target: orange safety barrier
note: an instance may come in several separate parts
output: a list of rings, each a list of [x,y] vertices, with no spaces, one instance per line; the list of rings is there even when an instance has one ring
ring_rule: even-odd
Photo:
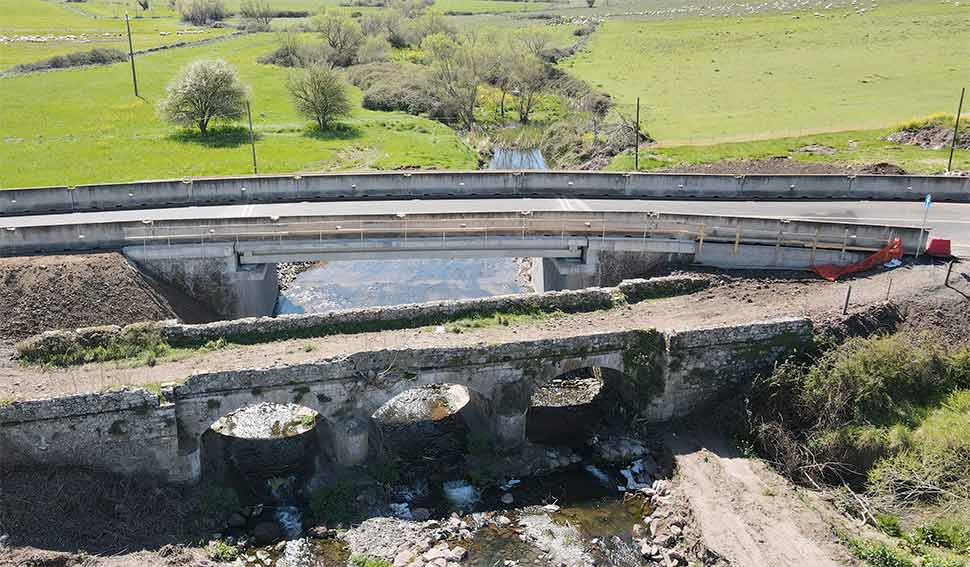
[[[861,261],[844,266],[828,265],[813,266],[813,271],[828,281],[835,281],[841,276],[851,273],[867,270],[878,264],[887,262],[894,259],[903,257],[903,249],[901,240],[897,238],[888,246],[882,249]]]

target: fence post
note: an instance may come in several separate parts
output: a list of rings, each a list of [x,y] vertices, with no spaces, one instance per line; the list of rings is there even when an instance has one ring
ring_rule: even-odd
[[[842,312],[843,316],[847,314],[849,305],[852,287],[851,283],[847,288],[845,296],[844,301]]]

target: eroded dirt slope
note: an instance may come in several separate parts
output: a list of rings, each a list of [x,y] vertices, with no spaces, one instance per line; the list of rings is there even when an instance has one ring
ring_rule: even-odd
[[[171,303],[121,255],[114,253],[101,254],[0,258],[0,339],[7,341],[18,340],[42,331],[108,324],[123,325],[140,321],[169,319],[176,318],[176,312]]]

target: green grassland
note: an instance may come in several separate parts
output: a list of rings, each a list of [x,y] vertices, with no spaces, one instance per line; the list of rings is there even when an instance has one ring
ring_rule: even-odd
[[[920,0],[881,6],[862,15],[844,9],[827,11],[824,18],[809,13],[761,15],[748,17],[686,18],[666,21],[610,19],[595,33],[587,49],[563,65],[568,71],[610,94],[629,112],[638,95],[645,109],[645,128],[660,141],[733,140],[773,137],[809,132],[878,128],[915,116],[955,110],[960,88],[970,76],[970,42],[957,39],[970,37],[970,21],[966,5]]]
[[[182,133],[157,118],[155,107],[167,84],[182,65],[202,57],[221,57],[238,67],[242,81],[250,86],[257,139],[260,173],[357,168],[476,168],[477,158],[446,125],[400,113],[372,112],[359,108],[359,92],[352,93],[355,110],[342,132],[320,135],[308,131],[308,122],[297,116],[284,89],[288,70],[254,63],[257,57],[272,50],[277,43],[274,34],[256,34],[196,47],[188,47],[149,54],[138,58],[139,84],[144,101],[132,95],[128,63],[100,67],[31,74],[0,79],[5,98],[0,110],[3,137],[0,141],[0,187],[10,187],[246,173],[251,171],[251,158],[246,131],[232,130],[204,140],[195,135]]]
[[[86,34],[86,40],[52,39],[41,42],[31,42],[19,41],[0,44],[0,72],[18,64],[36,62],[58,55],[97,48],[113,48],[128,51],[128,46],[124,19],[109,17],[94,17],[74,8],[77,4],[68,5],[41,0],[0,0],[0,36],[44,36],[51,35],[63,38],[68,35],[80,36]],[[131,23],[134,47],[137,51],[184,41],[196,41],[223,36],[235,30],[192,26],[179,21],[168,11],[167,17],[157,18],[132,18]]]
[[[897,165],[912,173],[938,173],[946,169],[949,149],[934,150],[884,141],[884,137],[891,132],[892,128],[840,132],[742,142],[731,142],[708,145],[685,145],[645,147],[640,150],[639,166],[642,171],[672,167],[678,165],[711,163],[727,160],[755,160],[784,156],[801,162],[863,165],[887,161]],[[632,153],[624,153],[615,158],[606,169],[618,171],[629,171],[634,169],[634,157]],[[952,169],[964,171],[970,170],[970,150],[955,150]],[[836,151],[831,154],[810,153],[802,149],[810,145],[828,146]]]

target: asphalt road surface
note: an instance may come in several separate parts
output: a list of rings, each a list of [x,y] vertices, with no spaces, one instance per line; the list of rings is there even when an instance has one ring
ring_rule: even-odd
[[[816,220],[920,227],[925,211],[921,202],[869,201],[705,201],[569,199],[480,199],[381,201],[355,202],[313,202],[214,206],[42,215],[0,218],[0,228],[152,220],[178,220],[190,222],[224,218],[261,218],[312,215],[385,215],[390,214],[511,212],[528,211],[587,211],[591,212],[642,211]],[[936,203],[929,210],[926,224],[933,236],[950,239],[958,256],[970,256],[970,204]]]

